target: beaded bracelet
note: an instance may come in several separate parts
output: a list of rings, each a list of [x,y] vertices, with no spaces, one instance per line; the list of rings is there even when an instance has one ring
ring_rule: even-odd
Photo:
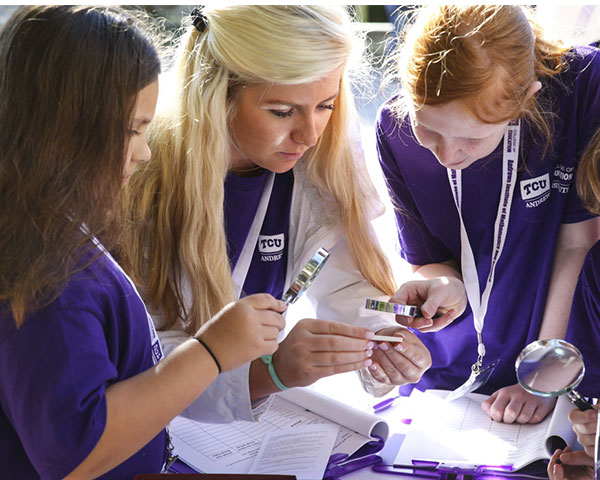
[[[196,340],[203,346],[213,359],[218,369],[219,374],[222,372],[221,367],[216,357],[212,351],[201,338],[197,337],[192,337]]]
[[[270,377],[276,386],[280,391],[284,391],[290,389],[284,385],[279,378],[275,370],[273,363],[273,357],[274,353],[269,355],[263,355],[261,358],[263,362],[267,365]]]

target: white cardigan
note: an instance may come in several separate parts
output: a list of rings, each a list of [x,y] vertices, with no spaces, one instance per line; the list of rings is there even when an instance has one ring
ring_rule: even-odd
[[[331,252],[327,262],[304,296],[297,304],[290,306],[286,315],[286,333],[290,330],[298,319],[310,317],[339,321],[368,328],[375,331],[388,326],[397,325],[393,317],[364,310],[365,297],[386,300],[387,296],[366,281],[355,265],[351,255],[332,199],[325,198],[307,178],[304,162],[300,161],[294,168],[294,183],[291,203],[288,248],[288,261],[284,292],[291,285],[292,281],[318,249],[322,247]],[[223,423],[238,420],[255,421],[263,408],[252,410],[249,391],[249,363],[234,370],[221,374],[194,403],[181,414],[188,417],[207,422]],[[179,329],[159,332],[161,343],[166,354],[189,338],[180,324]],[[189,282],[185,278],[183,283],[184,297],[190,302]],[[152,315],[156,325],[160,327],[162,320],[159,315]],[[314,310],[309,314],[305,312],[308,304]],[[363,174],[369,175],[364,168]]]

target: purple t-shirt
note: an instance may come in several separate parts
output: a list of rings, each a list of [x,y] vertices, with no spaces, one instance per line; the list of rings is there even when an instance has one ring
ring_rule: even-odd
[[[549,119],[553,127],[552,144],[544,156],[542,142],[536,142],[525,124],[521,130],[522,153],[519,157],[519,169],[511,208],[510,221],[503,253],[496,266],[495,283],[491,294],[483,332],[487,352],[484,364],[500,359],[494,375],[479,391],[490,394],[499,388],[515,384],[514,361],[521,349],[528,343],[537,339],[545,306],[558,230],[563,223],[574,223],[588,219],[590,215],[581,204],[574,186],[574,175],[580,156],[592,135],[600,125],[600,56],[595,48],[581,47],[569,59],[569,68],[555,79],[544,81],[538,97],[557,114]],[[421,265],[454,259],[461,261],[459,219],[450,188],[446,170],[431,152],[417,143],[408,119],[400,123],[390,112],[387,103],[380,112],[377,128],[377,144],[381,165],[397,209],[401,254],[410,264]],[[480,288],[484,288],[490,268],[494,229],[502,182],[502,141],[494,152],[463,170],[462,213],[477,266]],[[438,333],[417,334],[431,352],[433,365],[416,385],[419,389],[435,388],[454,389],[465,381],[477,356],[477,343],[471,310],[467,308],[464,314]],[[402,393],[409,393],[414,385],[400,386]]]
[[[600,241],[592,247],[586,258],[575,291],[568,329],[565,339],[579,348],[583,356],[585,365],[585,375],[577,390],[580,394],[591,397],[600,397],[600,363],[598,356],[600,349]]]
[[[281,174],[276,174],[266,214],[260,232],[243,288],[242,296],[257,293],[269,293],[276,298],[282,298],[285,281],[288,250],[288,240],[289,218],[293,185],[293,172],[291,170]],[[232,268],[236,265],[254,219],[269,172],[265,171],[261,175],[254,177],[243,177],[228,173],[225,184],[225,227],[228,244],[228,252]]]
[[[108,257],[102,255],[83,270],[73,275],[59,297],[49,305],[28,316],[20,329],[16,329],[13,318],[4,304],[0,310],[0,451],[2,477],[21,480],[39,478],[56,479],[65,477],[89,455],[103,433],[106,421],[106,387],[151,368],[154,363],[149,322],[145,307],[122,272]],[[106,479],[132,479],[137,473],[158,473],[165,461],[166,437],[164,430],[124,463],[99,478]]]

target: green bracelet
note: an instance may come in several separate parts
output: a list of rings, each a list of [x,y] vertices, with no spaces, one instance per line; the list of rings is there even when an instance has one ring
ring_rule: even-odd
[[[269,355],[265,355],[261,357],[262,361],[268,366],[269,375],[276,386],[280,391],[284,391],[290,389],[284,385],[279,378],[275,370],[273,363],[273,358],[274,354]]]

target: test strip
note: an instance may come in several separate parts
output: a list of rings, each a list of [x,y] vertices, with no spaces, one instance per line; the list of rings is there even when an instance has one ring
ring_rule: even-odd
[[[406,316],[415,317],[420,314],[419,310],[416,306],[399,304],[377,300],[370,299],[366,299],[365,308],[372,310]]]
[[[369,340],[376,341],[397,342],[403,342],[405,338],[401,337],[391,336],[379,335],[375,335]]]

